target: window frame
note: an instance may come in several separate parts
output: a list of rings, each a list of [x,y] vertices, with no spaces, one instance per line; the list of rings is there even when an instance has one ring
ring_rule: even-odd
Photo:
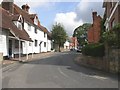
[[[44,47],[46,47],[46,42],[44,42]]]
[[[34,32],[37,34],[37,28],[35,26]]]
[[[34,44],[36,48],[38,45],[38,40],[35,40]]]

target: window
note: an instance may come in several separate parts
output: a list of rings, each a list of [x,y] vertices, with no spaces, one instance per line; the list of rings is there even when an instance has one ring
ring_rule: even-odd
[[[114,2],[115,1],[111,0],[110,5],[110,11],[112,12],[114,4]]]
[[[18,29],[21,30],[22,30],[22,25],[19,21],[18,25]]]
[[[37,40],[35,40],[35,47],[37,47]]]
[[[46,37],[46,33],[44,31],[44,37]]]
[[[115,19],[113,19],[111,23],[111,27],[112,29],[115,25]]]
[[[19,41],[17,40],[15,40],[15,48],[19,48]],[[20,42],[20,46],[22,49],[22,42]]]
[[[112,0],[111,5],[113,8],[114,3]]]
[[[28,24],[28,31],[31,31],[31,26],[32,25]]]
[[[38,19],[36,17],[34,20],[34,24],[38,25]]]
[[[44,47],[46,47],[46,42],[44,42]]]
[[[15,48],[19,48],[19,41],[17,40],[15,40]]]
[[[35,32],[37,35],[37,28],[35,28]]]
[[[31,46],[31,42],[29,42],[29,46]]]

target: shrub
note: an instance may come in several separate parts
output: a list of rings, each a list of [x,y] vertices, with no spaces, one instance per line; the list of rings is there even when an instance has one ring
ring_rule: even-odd
[[[99,57],[103,57],[105,54],[104,50],[105,52],[104,44],[99,44],[101,43],[97,44],[87,44],[82,50],[82,54],[89,56]]]

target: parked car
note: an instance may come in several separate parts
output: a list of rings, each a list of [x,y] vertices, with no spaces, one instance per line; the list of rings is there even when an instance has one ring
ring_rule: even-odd
[[[81,53],[82,52],[81,49],[76,49],[78,50],[76,51]]]
[[[71,48],[70,51],[73,51],[75,49]]]
[[[81,54],[82,50],[82,46],[81,46],[77,48],[77,52],[80,52]]]

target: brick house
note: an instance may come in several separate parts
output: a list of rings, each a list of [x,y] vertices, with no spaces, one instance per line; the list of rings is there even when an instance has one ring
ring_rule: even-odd
[[[70,49],[77,49],[78,44],[77,37],[71,37],[70,40]]]
[[[88,30],[87,35],[89,44],[90,43],[98,43],[100,39],[100,34],[101,28],[100,24],[101,26],[101,21],[102,19],[99,14],[97,17],[97,12],[92,12],[93,22],[93,23]]]
[[[106,30],[111,30],[112,28],[112,26],[113,28],[115,24],[120,23],[120,1],[119,0],[108,2],[105,0],[104,0],[103,4],[103,8],[105,8],[104,17],[106,19],[105,24]]]

